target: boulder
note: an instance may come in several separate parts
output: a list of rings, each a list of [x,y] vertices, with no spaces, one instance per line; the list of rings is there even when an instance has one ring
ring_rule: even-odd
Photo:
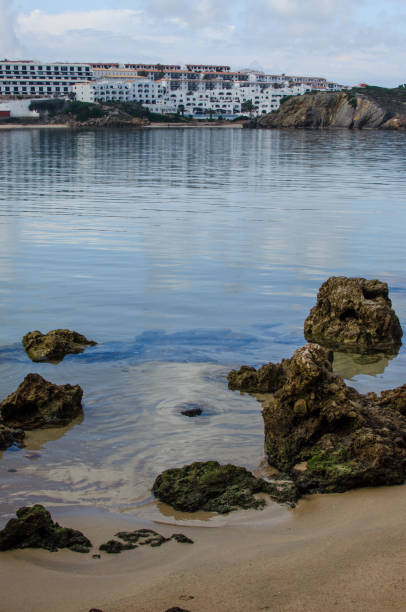
[[[301,491],[340,492],[354,487],[399,484],[404,482],[406,470],[406,419],[402,414],[406,392],[403,388],[390,392],[383,392],[379,398],[373,393],[363,395],[345,384],[343,379],[332,372],[332,352],[316,344],[308,344],[296,351],[290,360],[284,360],[285,373],[281,377],[280,386],[273,395],[263,400],[263,415],[265,431],[265,450],[269,464],[289,474]]]
[[[167,503],[177,510],[188,512],[194,512],[200,510],[212,512],[227,513],[240,508],[263,508],[265,500],[254,498],[254,494],[262,492],[268,494],[277,501],[294,503],[297,498],[296,487],[290,482],[270,483],[261,478],[257,478],[244,468],[229,464],[221,466],[217,461],[198,462],[179,468],[167,469],[156,478],[152,491],[158,499]]]
[[[92,545],[91,543],[80,531],[69,528],[60,527],[58,523],[54,523],[49,512],[43,506],[38,504],[31,507],[22,507],[16,512],[17,518],[10,519],[4,529],[0,531],[0,550],[3,551],[11,549],[24,548],[43,548],[51,551],[55,551],[61,548],[67,548],[76,552],[88,553]]]
[[[333,349],[364,354],[379,352],[394,354],[398,352],[403,334],[398,318],[392,308],[391,301],[388,296],[388,288],[387,284],[378,280],[369,280],[362,278],[330,277],[320,288],[317,298],[317,303],[311,310],[304,324],[304,334],[307,341],[316,343]]]
[[[25,350],[32,361],[37,362],[47,361],[54,362],[60,362],[68,354],[75,354],[83,352],[86,346],[93,346],[97,344],[96,342],[89,340],[84,336],[75,331],[71,331],[66,329],[56,329],[44,334],[39,331],[28,332],[22,340]]]
[[[51,427],[65,425],[83,412],[81,403],[83,392],[79,385],[72,386],[68,384],[64,385],[57,385],[47,381],[38,374],[31,373],[27,375],[16,391],[7,397],[0,405],[0,415],[5,426],[26,429],[31,429],[39,427]]]

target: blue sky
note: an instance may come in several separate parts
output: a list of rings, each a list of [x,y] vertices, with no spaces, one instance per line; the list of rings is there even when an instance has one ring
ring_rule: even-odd
[[[235,68],[259,66],[270,72],[324,76],[344,84],[364,82],[392,86],[406,82],[406,0],[142,0],[110,2],[91,0],[72,0],[68,3],[56,3],[49,0],[0,0],[0,56],[11,58],[23,57],[45,60],[100,61],[138,61],[227,63]]]

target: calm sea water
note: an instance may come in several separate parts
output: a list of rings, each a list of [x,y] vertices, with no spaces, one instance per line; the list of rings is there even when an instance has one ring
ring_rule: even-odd
[[[181,128],[166,130],[81,132],[34,130],[0,132],[0,398],[12,393],[28,372],[38,372],[52,382],[81,384],[84,390],[84,420],[64,429],[46,430],[28,435],[27,449],[5,451],[0,461],[0,511],[5,515],[24,503],[41,502],[56,505],[83,505],[132,512],[152,506],[150,488],[158,471],[195,460],[216,459],[257,468],[263,459],[263,427],[259,404],[252,397],[227,391],[227,370],[245,363],[256,365],[286,357],[304,343],[303,324],[322,282],[332,275],[363,276],[385,280],[402,325],[406,330],[406,252],[405,245],[406,167],[406,139],[404,134],[348,131],[261,131]],[[22,349],[21,338],[28,330],[46,331],[59,327],[75,329],[100,343],[81,355],[69,356],[59,365],[31,363]],[[364,363],[358,358],[336,356],[336,367],[361,391],[389,388],[406,382],[406,355],[403,348],[395,359]],[[204,415],[191,420],[179,413],[187,403],[201,404]]]

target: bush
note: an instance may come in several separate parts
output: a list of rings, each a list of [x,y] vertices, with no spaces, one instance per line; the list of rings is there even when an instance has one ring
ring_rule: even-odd
[[[75,101],[71,101],[67,103],[65,111],[66,112],[73,115],[77,121],[86,121],[92,118],[98,118],[106,115],[106,111],[103,110],[100,105],[85,102]]]

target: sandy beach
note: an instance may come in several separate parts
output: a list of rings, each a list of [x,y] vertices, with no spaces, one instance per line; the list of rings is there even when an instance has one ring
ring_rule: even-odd
[[[53,553],[41,550],[11,551],[0,555],[1,583],[14,586],[2,590],[1,611],[35,612],[39,611],[86,612],[92,607],[108,612],[163,612],[174,605],[195,612],[234,612],[268,610],[285,612],[342,610],[361,611],[386,611],[403,610],[406,596],[406,531],[404,519],[406,511],[406,486],[351,491],[343,494],[313,496],[302,500],[294,510],[270,503],[264,511],[243,511],[211,521],[183,520],[181,515],[161,514],[161,520],[151,521],[135,520],[127,515],[53,510],[54,518],[63,524],[83,530],[97,547],[120,529],[132,529],[149,526],[166,536],[181,531],[194,540],[194,545],[171,542],[159,548],[145,547],[115,555],[101,554],[101,560],[69,551]]]

